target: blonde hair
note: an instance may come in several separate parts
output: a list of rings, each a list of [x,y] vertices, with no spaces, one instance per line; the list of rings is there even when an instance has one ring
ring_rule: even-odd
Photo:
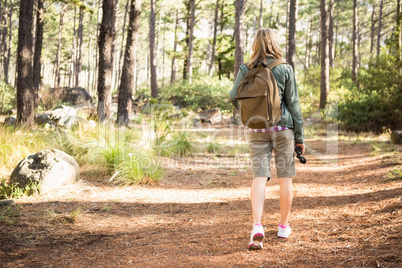
[[[254,41],[252,45],[252,51],[253,51],[251,55],[250,60],[246,65],[248,69],[252,69],[257,61],[261,61],[265,62],[267,56],[272,56],[277,59],[282,59],[282,52],[279,45],[275,31],[271,29],[267,28],[260,28],[257,32],[255,36]]]

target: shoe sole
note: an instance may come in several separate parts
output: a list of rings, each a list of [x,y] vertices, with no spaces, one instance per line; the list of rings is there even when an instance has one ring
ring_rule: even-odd
[[[262,246],[260,245],[250,244],[249,246],[249,250],[261,250],[262,248]]]
[[[256,233],[253,237],[253,242],[258,242],[256,243],[262,242],[264,238],[264,234],[260,233]]]

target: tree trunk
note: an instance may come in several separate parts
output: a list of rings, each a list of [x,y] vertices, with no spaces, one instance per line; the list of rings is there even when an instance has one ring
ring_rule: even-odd
[[[4,62],[4,71],[5,81],[8,85],[9,81],[9,66],[11,54],[12,30],[12,21],[13,9],[14,5],[13,4],[13,0],[10,0],[10,5],[9,20],[8,43],[8,47],[7,56]]]
[[[188,48],[187,66],[188,80],[190,84],[191,82],[192,77],[192,73],[193,65],[192,67],[193,55],[193,44],[194,36],[195,16],[195,0],[189,0],[190,8],[190,21],[189,23],[190,27],[189,31]]]
[[[113,42],[115,31],[116,9],[116,4],[115,0],[104,0],[102,8],[103,11],[102,20],[99,33],[99,59],[98,82],[97,93],[98,91],[98,118],[101,122],[111,117],[111,92],[113,68]]]
[[[6,43],[5,42],[7,35],[7,0],[4,1],[4,6],[2,6],[3,4],[1,0],[0,3],[0,64],[4,66],[5,56],[5,52],[7,49]]]
[[[398,9],[397,16],[397,29],[399,29],[399,36],[398,45],[400,61],[402,61],[402,8],[401,1],[399,0],[397,0],[397,11]],[[402,74],[402,71],[401,72]]]
[[[86,87],[89,91],[90,90],[91,78],[91,66],[92,50],[93,28],[92,29],[93,19],[93,14],[91,11],[90,15],[89,24],[88,23],[89,31],[88,50],[88,55],[87,60],[88,58],[87,65],[87,83]]]
[[[73,26],[72,45],[70,52],[71,50],[71,55],[69,58],[70,64],[69,68],[70,68],[69,72],[68,81],[68,87],[72,87],[74,83],[75,77],[76,64],[77,40],[76,17],[77,19],[76,13],[77,7],[75,4],[74,9],[73,22]]]
[[[263,27],[263,14],[262,16],[263,12],[263,0],[260,0],[260,4],[259,17],[259,21],[258,19],[259,25],[259,29]]]
[[[329,60],[328,53],[329,55],[328,28],[328,23],[327,4],[327,0],[321,0],[320,3],[321,3],[320,7],[321,11],[321,90],[320,103],[319,108],[324,109],[326,105],[327,101],[327,95],[329,91]]]
[[[353,13],[353,30],[352,41],[353,51],[352,70],[352,79],[356,84],[357,80],[357,66],[358,48],[358,44],[357,40],[358,36],[357,32],[358,30],[358,9],[357,0],[353,0],[353,8],[354,6]]]
[[[33,7],[34,5],[33,0],[25,0],[20,3],[19,23],[17,57],[18,73],[17,84],[17,124],[22,125],[33,126],[34,122],[34,97],[35,95],[33,87],[33,67],[32,69],[33,57],[32,45],[33,43]]]
[[[375,5],[372,6],[371,23],[371,35],[370,50],[370,54],[372,54],[373,53],[374,45],[375,26],[374,13],[375,15]]]
[[[61,41],[62,36],[63,24],[64,14],[67,8],[67,4],[66,4],[61,7],[60,16],[59,26],[58,39],[58,45],[56,54],[56,58],[55,63],[56,61],[55,68],[55,75],[54,88],[59,88],[60,86],[60,64],[61,58],[60,60],[61,54],[61,45],[62,39]]]
[[[290,0],[289,15],[289,31],[288,42],[289,50],[287,54],[287,61],[292,67],[294,71],[295,69],[296,53],[296,27],[297,13],[297,9],[298,1],[296,0]]]
[[[211,76],[213,72],[215,59],[216,47],[217,30],[218,24],[219,3],[219,0],[217,0],[216,3],[215,11],[214,26],[213,40],[212,45],[211,60],[209,65],[208,74]]]
[[[174,39],[173,54],[171,68],[171,75],[170,84],[174,84],[173,83],[176,79],[176,58],[178,39],[177,35],[177,31],[179,23],[179,8],[177,8],[176,13],[175,25],[174,34]]]
[[[156,65],[156,57],[155,36],[155,25],[156,13],[155,8],[156,10],[156,3],[155,5],[156,0],[151,0],[150,24],[149,34],[150,50],[150,58],[151,84],[151,94],[152,98],[157,98],[158,96],[157,78]]]
[[[289,42],[288,38],[289,34],[289,21],[290,1],[292,0],[287,0],[287,5],[286,22],[286,59],[288,59],[289,49]]]
[[[43,6],[44,0],[38,0],[38,3],[36,17],[36,31],[35,46],[33,64],[33,84],[35,92],[35,105],[37,104],[38,98],[38,93],[39,89],[41,86],[41,55],[43,43],[43,23],[44,15]]]
[[[77,33],[77,46],[76,51],[77,49],[76,55],[76,59],[75,78],[75,86],[78,87],[79,85],[79,76],[81,71],[82,65],[82,53],[83,33],[83,24],[84,14],[84,10],[81,6],[79,13],[79,23]]]
[[[187,72],[188,70],[187,65],[189,41],[190,23],[190,5],[189,1],[191,0],[189,0],[185,2],[186,10],[186,31],[185,42],[186,46],[184,47],[184,51],[185,55],[183,63],[183,79],[186,80],[188,75]]]
[[[221,8],[220,13],[220,34],[224,33],[223,32],[224,24],[224,4],[225,0],[222,0]],[[223,69],[222,59],[221,55],[218,55],[218,72],[219,80],[221,80],[222,79],[222,75]]]
[[[308,62],[308,66],[311,66],[312,64],[312,54],[313,38],[313,28],[312,30],[313,24],[313,15],[310,19],[310,25],[309,42],[309,47]]]
[[[243,33],[241,25],[243,24],[244,10],[244,0],[235,0],[235,42],[236,46],[235,51],[235,60],[234,73],[234,77],[236,78],[240,67],[243,63],[243,46],[242,37]]]
[[[334,65],[334,62],[333,64],[334,58],[334,0],[330,0],[329,5],[330,3],[329,10],[329,62],[331,69]]]
[[[131,0],[127,0],[125,8],[124,18],[123,21],[122,40],[120,49],[119,62],[117,70],[117,75],[118,79],[116,79],[117,81],[121,77],[122,63],[123,56],[125,52],[124,51],[124,44],[126,32],[126,24],[127,16],[129,12],[130,8]],[[126,43],[127,45],[127,42]]]
[[[379,15],[378,22],[379,22],[378,25],[377,43],[377,57],[379,56],[380,52],[380,45],[381,35],[382,19],[383,0],[381,0],[380,5]]]
[[[135,85],[136,54],[137,52],[138,36],[140,24],[141,4],[141,0],[130,0],[130,7],[129,22],[127,34],[127,39],[125,51],[124,60],[121,78],[121,81],[118,92],[118,121],[119,125],[127,125],[129,122],[129,117],[131,113],[132,107],[132,102],[131,102]]]
[[[97,17],[96,22],[97,20],[96,27],[96,33],[97,41],[95,47],[95,56],[94,61],[95,65],[94,72],[93,78],[94,77],[93,89],[94,93],[95,91],[97,92],[98,83],[99,65],[99,39],[100,24],[100,16],[101,12],[100,5],[99,1],[97,1]]]

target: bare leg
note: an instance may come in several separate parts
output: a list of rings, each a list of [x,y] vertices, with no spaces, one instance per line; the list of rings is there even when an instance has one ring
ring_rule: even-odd
[[[251,198],[252,208],[253,218],[254,224],[261,223],[261,220],[263,212],[265,197],[265,188],[267,180],[267,177],[256,177],[258,178],[254,178],[252,183],[251,190]]]
[[[281,215],[280,224],[286,226],[288,226],[288,222],[291,208],[292,204],[293,197],[292,182],[292,178],[279,178],[280,192],[280,211]]]

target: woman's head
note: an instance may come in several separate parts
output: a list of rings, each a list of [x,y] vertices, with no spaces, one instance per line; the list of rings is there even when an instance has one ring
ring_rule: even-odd
[[[280,59],[282,58],[282,53],[278,43],[277,36],[274,30],[267,28],[262,28],[257,31],[255,36],[254,41],[252,45],[252,52],[250,60],[247,66],[250,70],[259,59],[265,61],[267,56],[271,55],[275,58]]]

